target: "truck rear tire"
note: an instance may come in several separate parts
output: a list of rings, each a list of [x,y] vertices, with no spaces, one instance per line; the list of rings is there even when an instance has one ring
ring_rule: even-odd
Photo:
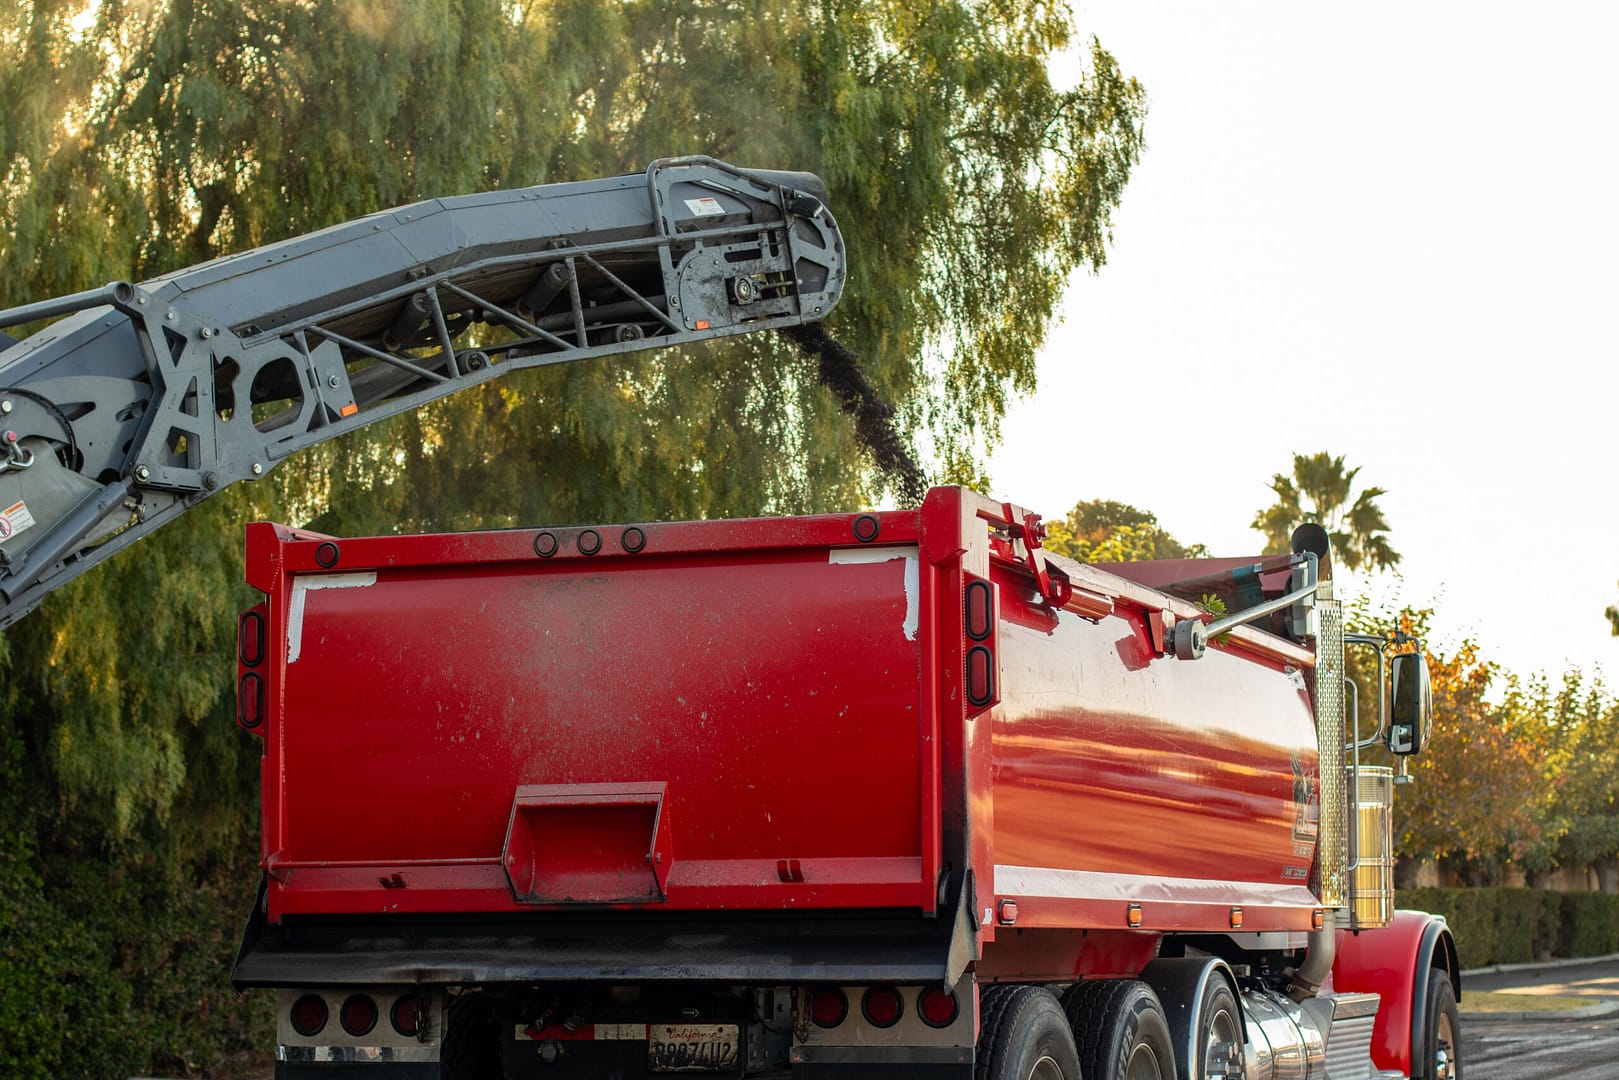
[[[1083,1080],[1072,1031],[1054,994],[1042,987],[1027,985],[996,985],[983,990],[980,1002],[980,1031],[974,1080]]]
[[[1081,1067],[1086,1080],[1177,1080],[1173,1051],[1167,1020],[1156,994],[1145,983],[1131,979],[1111,979],[1077,983],[1064,995],[1063,1006],[1078,1046]]]
[[[441,1080],[504,1080],[501,1056],[500,1028],[489,1002],[482,993],[463,993],[451,999],[447,1012],[446,1028],[440,1051]]]

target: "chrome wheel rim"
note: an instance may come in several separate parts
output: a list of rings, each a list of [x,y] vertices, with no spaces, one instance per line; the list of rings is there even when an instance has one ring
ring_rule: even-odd
[[[1434,1069],[1435,1080],[1454,1080],[1454,1071],[1455,1059],[1454,1055],[1455,1037],[1450,1014],[1441,1011],[1437,1024]]]
[[[1220,1076],[1230,1080],[1240,1080],[1244,1075],[1242,1050],[1244,1040],[1240,1037],[1236,1017],[1229,1011],[1222,1008],[1210,1019],[1205,1038],[1201,1076]]]
[[[1048,1055],[1043,1055],[1033,1064],[1027,1080],[1068,1080],[1064,1075],[1060,1066],[1055,1059]]]
[[[1157,1055],[1149,1045],[1142,1043],[1136,1045],[1130,1052],[1123,1080],[1162,1080],[1163,1075]]]

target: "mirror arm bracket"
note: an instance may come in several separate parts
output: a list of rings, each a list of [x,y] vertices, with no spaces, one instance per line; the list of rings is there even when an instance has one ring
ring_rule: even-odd
[[[1220,617],[1206,624],[1198,619],[1181,619],[1174,624],[1173,650],[1178,659],[1198,659],[1204,654],[1208,641],[1236,627],[1277,611],[1300,603],[1315,595],[1323,583],[1318,574],[1319,558],[1313,553],[1304,553],[1303,558],[1307,560],[1306,584],[1300,588],[1241,611]]]

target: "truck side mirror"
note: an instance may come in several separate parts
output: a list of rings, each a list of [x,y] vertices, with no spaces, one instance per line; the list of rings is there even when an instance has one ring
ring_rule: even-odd
[[[1419,651],[1393,657],[1391,663],[1392,679],[1391,710],[1387,749],[1394,754],[1404,756],[1421,753],[1428,743],[1432,725],[1432,706],[1430,680],[1423,654]]]

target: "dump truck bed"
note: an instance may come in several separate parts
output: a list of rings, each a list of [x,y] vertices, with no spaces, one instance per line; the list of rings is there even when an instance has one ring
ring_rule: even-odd
[[[742,522],[336,541],[255,528],[252,558],[281,568],[264,614],[269,641],[265,776],[265,857],[272,913],[505,911],[593,904],[654,905],[659,908],[927,906],[937,852],[923,844],[925,765],[932,713],[922,674],[932,641],[922,621],[915,545],[855,546],[847,522],[815,521],[784,529]]]
[[[966,913],[979,936],[992,939],[1002,900],[1020,905],[1019,927],[1124,927],[1128,905],[1144,906],[1150,930],[1229,930],[1232,906],[1246,908],[1248,929],[1306,929],[1319,902],[1310,886],[1319,799],[1307,649],[1246,627],[1190,663],[1162,654],[1162,622],[1196,614],[1193,605],[1114,574],[1064,563],[1074,590],[1061,604],[1041,592],[1012,510],[958,489],[934,489],[921,509],[797,518],[515,530],[457,535],[336,539],[263,524],[249,529],[249,579],[268,599],[243,618],[242,722],[264,737],[264,847],[268,918],[359,914],[540,916],[547,912]]]

